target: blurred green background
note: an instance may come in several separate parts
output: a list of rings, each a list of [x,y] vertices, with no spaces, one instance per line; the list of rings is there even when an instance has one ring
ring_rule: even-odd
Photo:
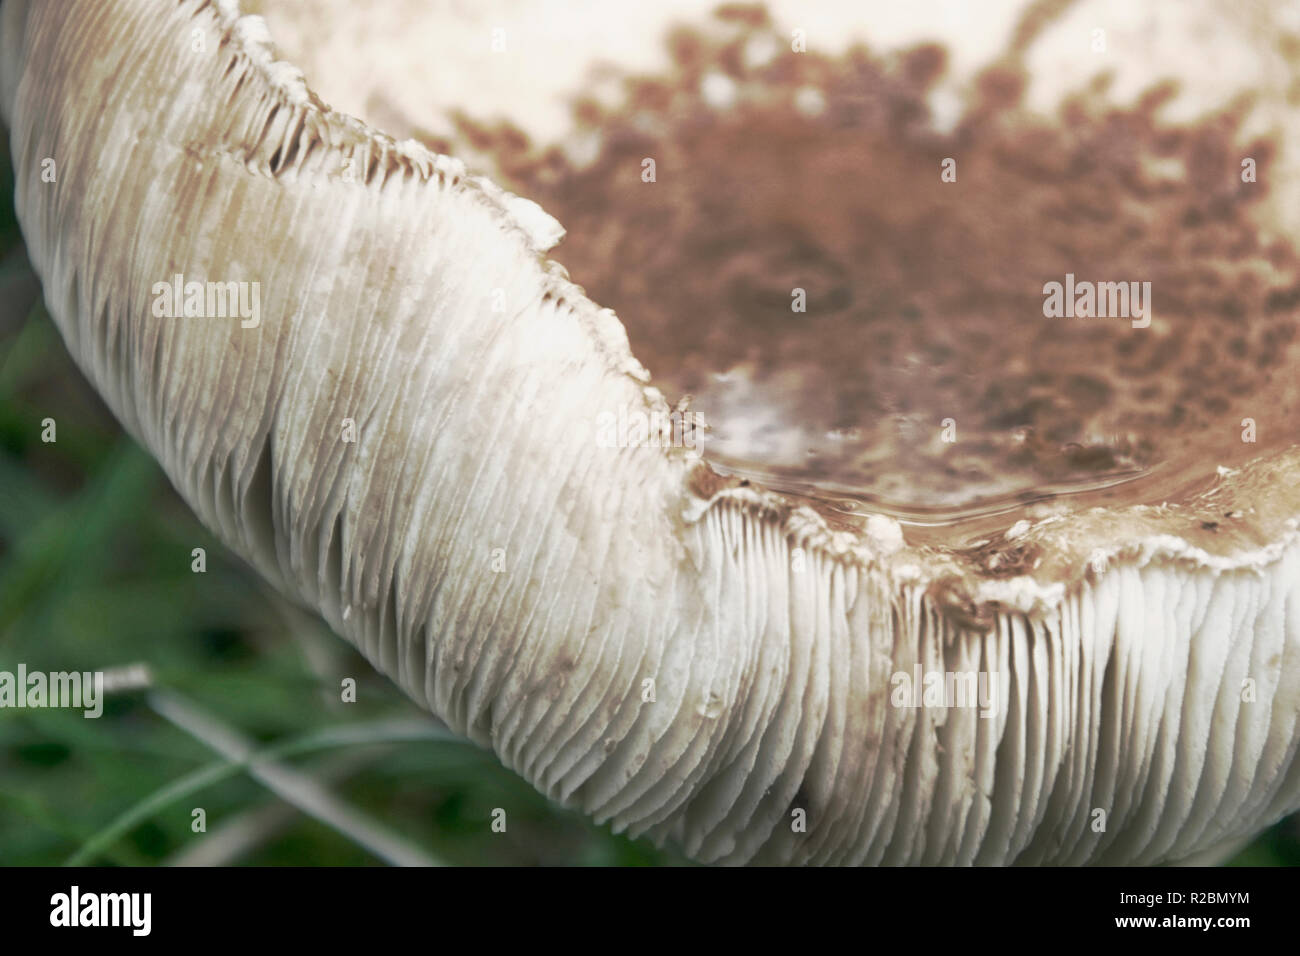
[[[101,719],[87,720],[77,710],[0,710],[0,865],[48,865],[71,861],[112,865],[187,863],[373,865],[398,859],[470,865],[544,864],[651,865],[684,862],[673,853],[624,839],[552,805],[478,747],[449,739],[407,699],[315,618],[283,602],[199,525],[149,457],[125,435],[74,366],[42,304],[15,222],[9,144],[0,136],[0,670],[107,670],[146,662],[171,708],[141,690],[110,696]],[[282,800],[275,789],[215,753],[210,744],[238,736],[269,750],[280,771],[297,771],[311,784],[299,803],[332,811],[328,826]],[[1294,817],[1265,833],[1233,862],[1250,865],[1300,864],[1300,818]],[[357,702],[342,703],[339,683],[348,676],[357,681]],[[191,551],[206,549],[206,573],[191,571]],[[41,422],[54,418],[58,440],[43,443]],[[195,807],[206,812],[206,832],[192,832]],[[497,809],[505,810],[505,832],[491,826]]]

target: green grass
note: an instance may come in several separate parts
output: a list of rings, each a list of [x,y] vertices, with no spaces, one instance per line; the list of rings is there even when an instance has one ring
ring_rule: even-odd
[[[376,822],[418,855],[461,865],[562,864],[651,865],[683,862],[674,854],[624,839],[546,801],[479,747],[445,738],[400,692],[315,619],[283,602],[201,528],[151,460],[124,434],[72,364],[48,315],[38,303],[0,298],[0,670],[92,670],[147,662],[157,685],[321,784],[355,813]],[[345,828],[329,827],[296,810],[248,773],[248,765],[221,760],[207,745],[163,715],[144,692],[111,696],[99,720],[66,710],[0,710],[0,865],[79,863],[153,866],[200,852],[233,864],[375,865],[380,859]],[[0,137],[0,288],[24,288],[26,265],[14,216],[8,146]],[[1300,830],[1293,819],[1270,830],[1238,857],[1239,864],[1300,864]],[[356,678],[357,702],[343,703],[338,689],[344,677]],[[191,571],[191,550],[206,549],[207,572]],[[56,420],[57,442],[41,441],[42,422]],[[196,808],[206,812],[207,832],[195,833],[191,823]],[[497,808],[506,811],[505,833],[491,827]]]

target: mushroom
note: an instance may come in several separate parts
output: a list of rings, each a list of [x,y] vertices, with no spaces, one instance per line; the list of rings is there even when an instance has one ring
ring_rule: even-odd
[[[629,349],[623,326],[544,256],[562,232],[548,214],[414,141],[399,142],[323,105],[293,67],[275,60],[261,19],[240,16],[236,0],[6,0],[0,8],[0,108],[11,133],[19,219],[50,310],[75,360],[129,432],[152,453],[199,518],[288,597],[314,609],[418,703],[497,756],[551,798],[628,833],[672,841],[699,861],[810,863],[1151,863],[1216,858],[1300,805],[1300,448],[1273,453],[1160,504],[1100,508],[1018,523],[976,548],[910,543],[889,516],[849,524],[823,507],[720,474],[680,443],[597,441],[600,415],[666,422],[672,411]]]

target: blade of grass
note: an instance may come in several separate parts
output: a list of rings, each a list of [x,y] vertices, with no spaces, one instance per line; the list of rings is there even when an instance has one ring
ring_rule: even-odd
[[[268,801],[228,819],[193,843],[162,862],[164,866],[179,867],[227,866],[254,850],[300,819],[300,813],[293,805],[273,796]],[[345,752],[327,760],[314,770],[316,778],[326,784],[337,784],[390,753],[390,748],[376,746],[364,751]]]
[[[88,839],[63,865],[85,866],[132,829],[173,804],[212,785],[249,769],[257,762],[273,761],[315,751],[343,747],[406,742],[459,742],[454,736],[431,721],[403,719],[342,725],[308,733],[262,749],[247,753],[237,759],[223,759],[209,764],[179,778],[134,805]]]
[[[251,759],[248,764],[248,774],[278,796],[391,865],[402,866],[436,866],[440,863],[368,815],[334,796],[314,778],[269,758]],[[149,705],[158,713],[228,760],[248,760],[256,751],[255,743],[192,702],[171,691],[159,690],[148,694]]]

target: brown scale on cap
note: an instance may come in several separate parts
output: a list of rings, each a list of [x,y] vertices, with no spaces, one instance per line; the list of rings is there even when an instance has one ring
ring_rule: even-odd
[[[577,125],[600,134],[602,146],[593,163],[579,167],[557,147],[532,147],[518,130],[463,125],[521,193],[535,198],[570,230],[558,256],[593,298],[619,311],[634,349],[666,394],[692,393],[713,430],[710,458],[779,488],[848,492],[881,506],[932,513],[1089,487],[1163,463],[1237,464],[1296,435],[1300,386],[1283,371],[1299,357],[1300,262],[1291,244],[1263,234],[1254,211],[1267,198],[1272,141],[1240,141],[1248,101],[1183,126],[1160,121],[1174,87],[1158,85],[1128,108],[1109,103],[1104,77],[1076,93],[1050,119],[1032,116],[1022,105],[1026,74],[1013,58],[984,72],[952,131],[936,132],[925,99],[945,71],[946,51],[932,44],[883,58],[858,47],[840,58],[793,52],[759,8],[735,6],[720,11],[725,36],[682,28],[669,38],[677,69],[672,76],[628,79],[629,107],[610,112],[591,99],[576,105]],[[1071,274],[1082,282],[1151,282],[1151,326],[1135,329],[1128,318],[1046,318],[1043,285]],[[715,74],[734,82],[735,103],[721,108],[700,91]],[[777,41],[774,59],[749,66],[745,50],[765,32]],[[746,437],[736,412],[762,406],[778,410]],[[749,383],[741,394],[712,375],[730,369]],[[1262,444],[1242,443],[1243,418],[1255,419]],[[1242,182],[1241,160],[1255,159],[1258,182]],[[807,313],[790,310],[794,288],[806,289]],[[641,182],[644,157],[656,159],[656,183]],[[957,182],[940,179],[944,159],[956,159]]]

